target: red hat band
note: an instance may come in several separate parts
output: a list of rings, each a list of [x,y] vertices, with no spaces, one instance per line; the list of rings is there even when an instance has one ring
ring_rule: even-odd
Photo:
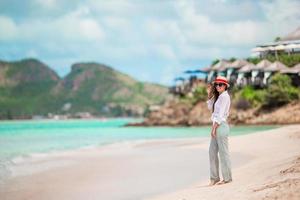
[[[225,80],[221,79],[217,79],[213,82],[219,82],[227,84],[229,83]]]

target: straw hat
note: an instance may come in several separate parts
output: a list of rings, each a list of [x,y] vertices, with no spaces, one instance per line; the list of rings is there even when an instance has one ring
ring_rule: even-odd
[[[217,76],[215,80],[212,82],[213,84],[216,83],[223,83],[227,85],[227,88],[231,87],[230,86],[230,84],[229,84],[227,79],[223,76]]]

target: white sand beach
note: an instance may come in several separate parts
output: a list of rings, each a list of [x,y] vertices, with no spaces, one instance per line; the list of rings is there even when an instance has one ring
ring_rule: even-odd
[[[266,200],[271,199],[283,199],[296,200],[300,199],[300,125],[289,125],[274,130],[270,130],[255,134],[234,137],[230,138],[230,149],[232,153],[239,152],[253,157],[244,166],[233,168],[233,182],[227,184],[208,187],[207,185],[208,181],[199,182],[184,189],[170,194],[162,195],[148,199],[155,200],[188,200],[211,199],[232,199],[236,200],[241,199],[262,199]],[[206,145],[200,145],[194,148],[206,148]],[[232,157],[233,161],[236,158]]]
[[[20,161],[12,168],[12,177],[0,185],[0,198],[6,200],[29,199],[33,200],[68,199],[76,200],[83,199],[103,199],[107,200],[116,199],[178,200],[227,199],[299,199],[300,195],[300,125],[288,125],[275,129],[241,136],[229,137],[229,145],[233,167],[233,182],[225,185],[206,187],[209,180],[208,155],[209,138],[168,139],[118,143],[97,148],[85,149],[43,156],[38,155],[30,160]]]

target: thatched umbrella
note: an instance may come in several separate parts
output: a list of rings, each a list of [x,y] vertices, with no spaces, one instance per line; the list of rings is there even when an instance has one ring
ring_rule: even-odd
[[[225,70],[227,67],[228,66],[232,63],[226,60],[223,59],[219,61],[219,62],[212,66],[212,70],[221,71]]]
[[[275,62],[268,66],[269,67],[264,68],[264,81],[263,79],[264,84],[267,84],[267,80],[271,75],[272,73],[277,72],[281,72],[279,71],[289,69],[288,67],[279,61],[275,61]]]
[[[282,45],[275,46],[274,49],[277,50],[285,50],[286,48],[286,46],[281,44]]]
[[[275,51],[275,47],[273,46],[267,46],[269,47],[265,47],[267,51]]]
[[[237,71],[240,73],[245,73],[253,71],[251,70],[256,66],[252,63],[249,63],[245,65]]]
[[[261,85],[263,80],[264,74],[264,72],[263,72],[265,68],[269,67],[272,63],[268,60],[266,59],[264,59],[262,60],[252,68],[251,74],[252,82],[253,83],[256,85]]]
[[[249,62],[243,59],[238,59],[234,61],[228,68],[233,68],[238,69],[248,64],[251,64]]]
[[[212,66],[210,71],[208,75],[208,81],[212,81],[214,77],[215,76],[221,72],[223,72],[230,63],[229,61],[223,59],[219,61],[219,62]]]
[[[299,63],[294,66],[290,68],[286,68],[279,71],[282,73],[297,74],[300,74],[300,63]]]
[[[173,80],[176,81],[184,81],[186,79],[182,77],[177,77]]]
[[[265,59],[262,60],[257,64],[256,65],[253,69],[256,70],[262,70],[266,68],[272,64],[269,60]]]
[[[288,50],[288,54],[289,56],[291,51],[292,52],[296,49],[300,49],[300,43],[292,43],[287,45],[286,44],[285,49]]]
[[[229,80],[230,80],[230,78],[234,71],[239,69],[245,65],[250,63],[249,62],[243,59],[238,59],[234,61],[234,62],[227,66],[226,72],[227,76],[226,78]]]
[[[293,44],[295,43],[286,45],[286,49],[293,49],[300,48],[300,45],[298,44]]]
[[[284,69],[288,69],[288,67],[279,61],[275,61],[275,62],[268,66],[269,67],[264,68],[264,71],[269,71],[274,72],[279,71]]]
[[[240,86],[241,85],[242,81],[245,77],[245,74],[250,73],[251,73],[252,69],[256,66],[252,63],[249,63],[245,65],[238,70],[238,75],[237,82]]]
[[[255,52],[262,52],[268,50],[265,48],[261,47],[258,47],[254,48],[250,51]]]

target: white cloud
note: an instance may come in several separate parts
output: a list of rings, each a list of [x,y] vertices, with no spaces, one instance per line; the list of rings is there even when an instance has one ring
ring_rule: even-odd
[[[181,18],[180,26],[185,30],[187,37],[191,43],[195,44],[201,44],[215,46],[241,46],[245,45],[254,44],[260,38],[265,38],[266,36],[263,32],[264,28],[266,24],[262,22],[257,22],[249,20],[239,20],[227,22],[217,22],[213,20],[208,16],[197,13],[196,9],[193,4],[189,4],[182,2],[178,2],[177,9]]]
[[[162,20],[155,18],[153,19],[148,19],[146,20],[144,25],[145,33],[155,42],[161,42],[180,43],[184,43],[186,39],[183,33],[176,20]]]
[[[35,3],[43,7],[48,9],[51,8],[56,8],[57,6],[57,0],[35,0]]]
[[[17,27],[15,23],[11,18],[4,16],[0,16],[0,40],[7,41],[15,39],[15,38],[17,34]]]
[[[129,0],[124,0],[120,1],[116,0],[110,1],[104,1],[88,0],[87,3],[90,7],[98,12],[103,13],[104,11],[104,14],[114,16],[131,16],[135,14],[135,13],[139,11],[138,8],[139,3],[135,3]]]
[[[171,46],[166,44],[156,44],[155,46],[154,44],[154,48],[153,51],[157,53],[160,56],[165,59],[172,60],[172,61],[176,61],[177,59],[176,53],[175,52]]]
[[[104,32],[101,27],[98,21],[97,21],[93,18],[89,16],[89,8],[85,7],[81,7],[76,10],[70,13],[69,13],[47,25],[52,33],[50,34],[53,34],[57,36],[62,35],[64,40],[83,41],[87,40],[88,41],[96,40],[100,40],[104,38]]]
[[[269,32],[272,37],[281,36],[283,36],[300,26],[300,11],[299,13],[300,5],[300,1],[296,0],[283,1],[277,0],[273,0],[275,1],[264,1],[260,2],[261,7],[262,7],[266,17],[269,24],[272,28],[272,33],[271,31]]]
[[[114,29],[120,30],[120,31],[124,30],[128,30],[128,29],[132,28],[131,25],[130,21],[127,19],[119,17],[111,16],[107,16],[109,17],[104,17],[103,21],[107,27]]]
[[[82,59],[103,62],[118,67],[126,66],[127,71],[139,73],[141,66],[145,67],[145,73],[154,80],[159,80],[164,83],[169,82],[182,71],[187,64],[206,63],[217,58],[240,57],[250,56],[250,49],[255,45],[266,42],[270,42],[277,36],[282,36],[288,33],[300,25],[300,1],[294,0],[282,1],[278,0],[262,1],[226,1],[222,0],[206,1],[191,0],[163,1],[138,1],[133,0],[115,1],[75,0],[71,2],[64,0],[60,1],[54,0],[31,0],[27,5],[28,13],[14,14],[10,15],[6,12],[0,16],[0,41],[5,41],[7,46],[0,49],[12,49],[5,55],[19,55],[23,57],[27,55],[37,55],[49,62],[55,59],[55,64],[59,64],[59,60],[65,65],[65,63]],[[161,75],[157,75],[157,71],[161,71]]]
[[[284,1],[279,0],[275,0],[273,1],[263,1],[260,3],[264,9],[266,17],[268,18],[268,20],[275,23],[276,22],[283,22],[283,21],[287,22],[290,20],[294,21],[295,20],[299,21],[300,14],[299,10],[300,6],[300,1],[296,0]]]
[[[77,43],[89,41],[99,41],[104,40],[105,34],[99,22],[93,18],[89,16],[89,9],[85,7],[81,7],[74,11],[66,14],[60,18],[57,18],[53,20],[46,20],[32,19],[28,21],[20,22],[19,24],[15,23],[12,19],[5,17],[0,17],[0,28],[7,31],[1,31],[0,36],[3,40],[12,38],[18,41],[24,41],[28,42],[39,41],[43,41],[43,42],[51,40],[51,42],[64,44],[63,43],[73,42]]]
[[[136,43],[136,38],[137,40],[136,33],[137,31],[134,32],[135,28],[132,25],[130,18],[121,17],[117,16],[106,16],[101,18],[101,22],[102,22],[105,28],[105,30],[109,32],[112,39],[115,42],[123,43],[123,44],[127,42],[130,43]]]

